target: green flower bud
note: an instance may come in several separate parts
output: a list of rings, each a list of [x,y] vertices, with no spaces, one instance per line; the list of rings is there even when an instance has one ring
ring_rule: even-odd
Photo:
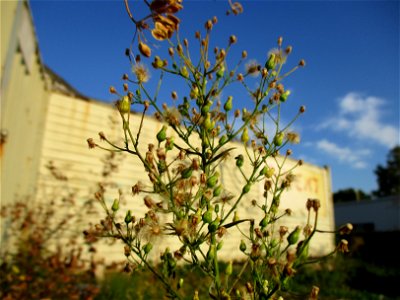
[[[192,175],[193,170],[190,166],[189,168],[184,169],[181,173],[182,178],[186,179],[191,177]]]
[[[208,112],[203,122],[203,127],[207,130],[211,130],[213,127],[213,122],[211,122],[210,115]]]
[[[219,145],[221,145],[225,144],[228,139],[226,135],[223,135],[219,140]]]
[[[125,217],[125,223],[128,224],[132,221],[133,218],[131,214],[131,210],[128,210]]]
[[[190,92],[190,95],[189,95],[191,99],[197,99],[199,94],[199,90],[197,86],[193,86]]]
[[[153,246],[150,242],[148,243],[143,246],[143,250],[145,254],[151,253],[149,252],[152,250]]]
[[[249,192],[251,188],[251,184],[249,183],[248,183],[243,187],[242,191],[244,195],[245,194]]]
[[[236,210],[234,213],[233,220],[233,222],[236,222],[240,220],[240,218]]]
[[[207,102],[201,109],[202,115],[206,115],[209,111],[211,107],[212,103],[211,101],[207,101]]]
[[[213,260],[215,258],[215,254],[216,248],[215,250],[215,245],[211,245],[209,250],[207,254],[207,259],[209,260]]]
[[[284,133],[282,132],[280,132],[276,134],[273,141],[276,147],[277,145],[278,147],[282,145],[284,137]]]
[[[162,160],[158,162],[157,165],[158,170],[160,174],[166,171],[167,167],[165,160]]]
[[[122,114],[126,113],[130,113],[130,110],[131,104],[130,100],[128,96],[123,96],[122,99],[119,100],[117,105],[118,109]]]
[[[245,145],[249,140],[248,130],[247,127],[245,127],[242,133],[241,140]]]
[[[276,247],[279,243],[277,239],[272,239],[270,243],[270,245],[272,248]]]
[[[288,90],[286,91],[280,96],[280,100],[281,102],[285,102],[290,94],[291,92]]]
[[[187,66],[182,66],[181,70],[180,71],[182,76],[186,78],[189,78],[189,73],[186,67]]]
[[[299,239],[301,230],[300,226],[297,226],[289,235],[287,238],[287,240],[290,246],[291,245],[296,244]]]
[[[172,150],[174,146],[174,137],[169,137],[169,139],[168,137],[165,145],[165,149],[168,151]]]
[[[229,262],[226,267],[225,272],[226,275],[229,276],[231,275],[233,270],[233,266],[232,261],[229,261]]]
[[[198,292],[199,291],[195,290],[194,295],[192,300],[199,300]]]
[[[222,65],[219,69],[216,74],[217,78],[219,78],[223,77],[225,71],[225,67]]]
[[[208,225],[208,229],[210,233],[211,231],[211,233],[216,231],[217,230],[219,226],[220,220],[221,219],[217,218],[215,220]]]
[[[211,223],[212,221],[212,217],[213,211],[210,206],[210,209],[205,212],[202,217],[203,222],[206,223]]]
[[[224,110],[227,111],[227,112],[231,110],[233,106],[232,103],[233,97],[231,96],[230,95],[224,105]]]
[[[214,209],[215,213],[217,213],[218,214],[220,209],[219,204],[216,204],[215,208]]]
[[[263,288],[263,292],[267,294],[268,292],[269,283],[268,280],[263,280],[262,286]]]
[[[163,60],[161,60],[159,56],[155,56],[154,60],[152,64],[152,66],[156,69],[161,68],[165,66],[165,64]]]
[[[241,240],[239,249],[243,252],[245,252],[247,248],[247,247],[244,241],[242,240]]]
[[[214,190],[213,192],[213,196],[216,197],[220,196],[221,193],[223,189],[222,185],[218,185]]]
[[[265,228],[268,224],[269,219],[267,215],[265,215],[263,219],[260,221],[259,225],[261,228]]]
[[[119,207],[119,199],[115,199],[113,203],[111,208],[113,212],[114,212],[118,211]]]
[[[159,132],[158,132],[156,137],[157,137],[158,142],[160,142],[160,143],[166,140],[166,134],[167,126],[164,125]]]
[[[265,66],[269,72],[272,68],[273,70],[276,66],[276,56],[273,52],[269,57],[269,58],[266,63]]]
[[[218,175],[217,173],[207,179],[207,185],[209,188],[213,188],[216,184],[218,180]]]
[[[217,245],[217,249],[218,251],[222,249],[224,241],[223,243],[223,240],[221,240]]]
[[[236,166],[238,167],[242,167],[244,163],[244,159],[243,155],[240,154],[240,156],[239,154],[236,158],[235,156],[236,162]]]
[[[267,166],[266,166],[260,171],[260,175],[264,175],[265,177],[270,178],[272,177],[275,171],[275,169],[273,168],[271,168]]]
[[[177,287],[179,289],[183,287],[184,279],[182,278],[180,278],[178,282]]]

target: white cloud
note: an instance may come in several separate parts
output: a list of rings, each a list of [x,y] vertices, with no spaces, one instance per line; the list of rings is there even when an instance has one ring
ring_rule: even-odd
[[[339,161],[345,163],[349,163],[351,167],[358,169],[362,169],[367,167],[367,164],[365,160],[371,153],[368,149],[353,149],[346,147],[341,147],[336,144],[325,139],[316,142],[317,148],[334,157]]]
[[[362,140],[367,140],[376,142],[388,148],[391,148],[399,143],[399,130],[394,126],[382,122],[382,118],[383,112],[382,108],[386,102],[380,98],[371,96],[365,97],[357,93],[350,92],[339,100],[339,113],[337,117],[329,119],[320,126],[320,128],[329,128],[338,131],[345,131],[350,136]]]

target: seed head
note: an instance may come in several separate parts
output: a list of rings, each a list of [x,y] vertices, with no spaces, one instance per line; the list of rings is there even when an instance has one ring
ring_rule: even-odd
[[[281,47],[283,41],[283,37],[281,36],[280,36],[277,41],[278,46]]]
[[[237,39],[235,35],[231,35],[229,39],[229,44],[231,45],[236,43],[237,41]]]
[[[101,140],[106,140],[106,137],[104,133],[103,132],[99,132],[99,136]]]
[[[346,223],[348,224],[342,225],[339,229],[339,234],[342,235],[346,235],[351,233],[353,229],[353,225],[350,223]]]
[[[315,286],[313,286],[310,294],[309,300],[318,300],[318,299],[319,289],[320,291],[319,287]]]
[[[139,83],[143,83],[147,82],[150,78],[150,74],[149,71],[145,65],[141,63],[137,63],[132,66],[132,71],[135,75]]]
[[[213,22],[210,20],[208,20],[205,24],[206,31],[207,30],[211,30],[213,26]]]
[[[305,60],[303,58],[301,61],[300,59],[299,65],[300,67],[304,67],[306,64]]]
[[[313,202],[313,208],[316,213],[319,209],[321,205],[320,200],[316,199],[314,199]]]
[[[116,94],[117,93],[115,87],[111,86],[110,85],[109,92],[112,94]]]
[[[139,42],[139,43],[138,47],[141,54],[146,57],[150,57],[151,55],[151,51],[150,47],[146,44],[142,42]]]
[[[87,139],[87,142],[90,149],[95,148],[97,145],[92,138],[88,138],[90,139]]]
[[[342,253],[346,253],[349,252],[348,243],[348,241],[344,239],[342,239],[339,243],[337,247],[337,250]]]

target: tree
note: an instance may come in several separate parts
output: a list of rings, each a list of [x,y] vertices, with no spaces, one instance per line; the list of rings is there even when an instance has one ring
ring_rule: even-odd
[[[400,195],[400,147],[399,145],[391,149],[387,156],[387,161],[385,166],[378,165],[374,172],[377,176],[378,190],[374,191],[373,194],[379,197],[382,197],[394,195]]]
[[[333,197],[334,203],[346,202],[355,201],[365,200],[370,199],[370,195],[361,190],[352,188],[349,188],[345,189],[339,190],[333,194]]]

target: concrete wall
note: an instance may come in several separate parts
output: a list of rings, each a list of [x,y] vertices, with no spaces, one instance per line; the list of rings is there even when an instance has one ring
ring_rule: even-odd
[[[337,203],[334,208],[336,225],[344,224],[349,222],[358,225],[374,224],[374,231],[380,232],[387,231],[400,231],[400,197],[397,196],[387,198],[374,200],[366,200],[357,202],[341,203]]]

